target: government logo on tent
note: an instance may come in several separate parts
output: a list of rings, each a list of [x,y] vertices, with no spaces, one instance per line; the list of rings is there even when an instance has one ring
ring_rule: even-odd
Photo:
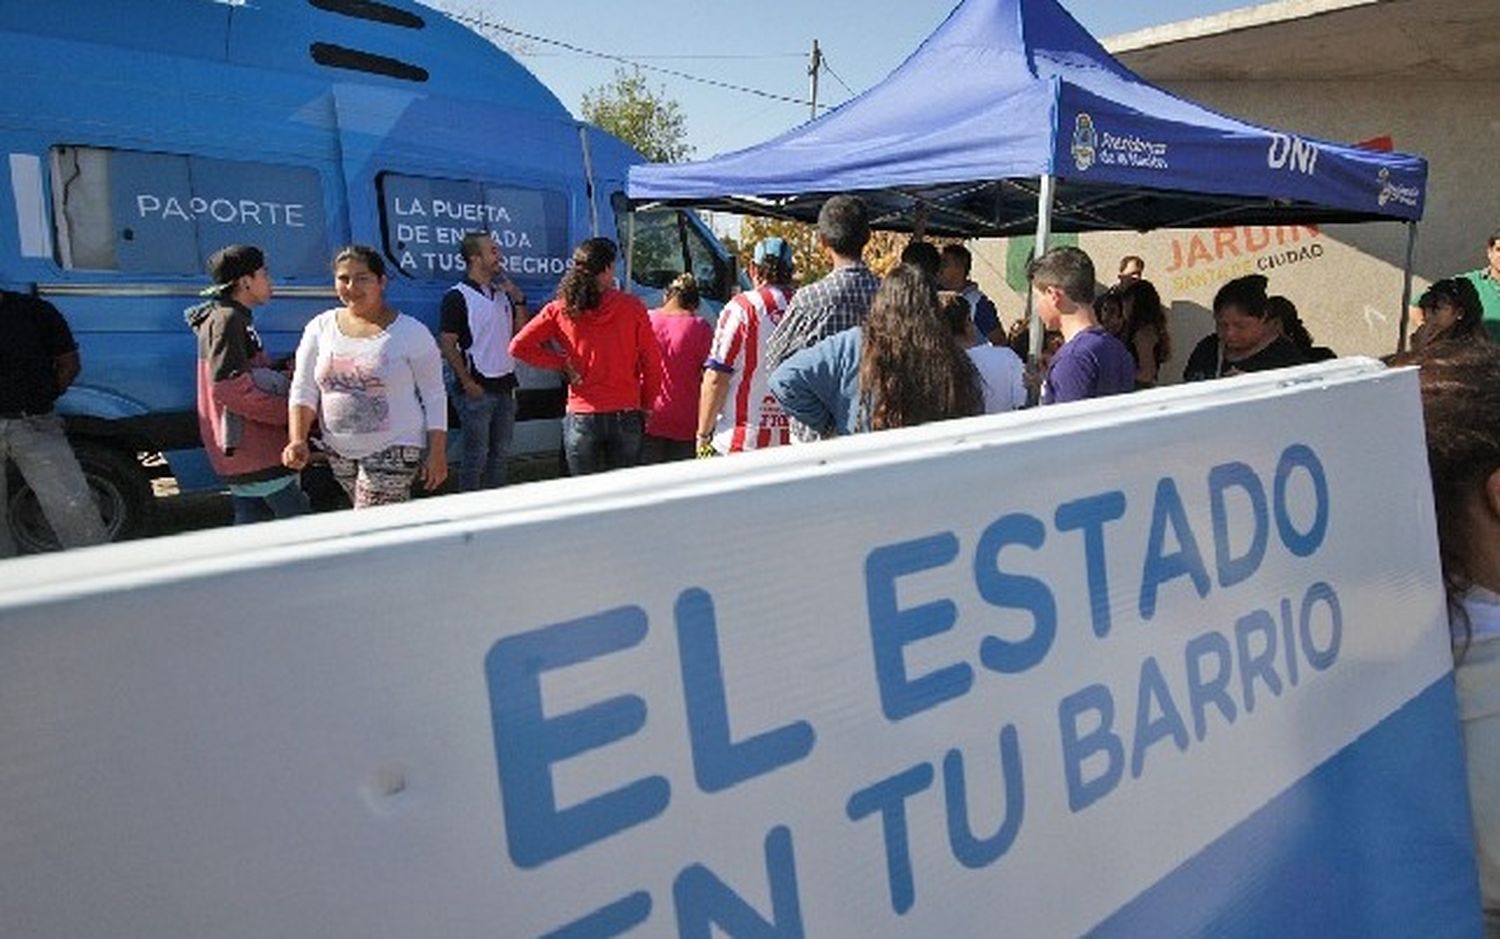
[[[1079,113],[1076,119],[1071,151],[1078,172],[1087,171],[1094,163],[1096,158],[1097,136],[1091,116],[1086,113]]]

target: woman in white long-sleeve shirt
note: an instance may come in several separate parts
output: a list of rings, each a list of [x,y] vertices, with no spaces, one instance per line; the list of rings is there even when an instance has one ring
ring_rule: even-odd
[[[344,248],[334,260],[335,288],[343,306],[326,311],[309,322],[299,344],[289,406],[289,442],[283,453],[283,464],[298,470],[308,462],[311,423],[317,418],[334,476],[350,497],[355,509],[408,500],[412,482],[420,475],[427,490],[439,488],[447,474],[446,441],[447,406],[438,347],[430,332],[421,323],[385,305],[386,268],[383,260],[373,248],[357,245]]]
[[[959,348],[965,352],[977,371],[981,382],[985,414],[1005,412],[1026,407],[1027,395],[1024,380],[1024,365],[1015,352],[1005,345],[994,345],[978,334],[967,298],[961,293],[945,290],[938,293],[940,309]]]

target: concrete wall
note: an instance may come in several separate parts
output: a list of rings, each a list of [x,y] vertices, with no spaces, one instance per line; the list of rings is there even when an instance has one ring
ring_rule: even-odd
[[[1223,81],[1161,82],[1171,91],[1233,115],[1304,135],[1351,142],[1389,134],[1398,150],[1426,156],[1430,164],[1429,188],[1415,256],[1415,295],[1437,278],[1484,266],[1484,241],[1500,224],[1500,117],[1489,112],[1485,86],[1476,81],[1410,81]],[[1083,235],[1078,243],[1093,256],[1102,283],[1112,283],[1120,256],[1137,253],[1147,261],[1146,273],[1171,305],[1176,354],[1164,371],[1165,380],[1176,380],[1193,344],[1213,329],[1209,310],[1214,293],[1224,281],[1252,272],[1269,276],[1271,292],[1284,294],[1296,303],[1315,338],[1341,354],[1387,355],[1396,349],[1407,231],[1399,222],[1313,229],[1264,227]],[[1024,286],[1006,274],[1006,242],[976,243],[975,278],[995,300],[1007,322],[1025,310]]]
[[[1494,112],[1489,82],[1425,81],[1414,75],[1413,80],[1291,82],[1162,82],[1168,90],[1242,118],[1332,140],[1357,141],[1389,134],[1397,150],[1426,157],[1430,170],[1427,200],[1416,252],[1416,274],[1429,280],[1484,265],[1484,240],[1500,223],[1500,113]],[[1395,224],[1340,228],[1337,238],[1398,263],[1405,243]]]

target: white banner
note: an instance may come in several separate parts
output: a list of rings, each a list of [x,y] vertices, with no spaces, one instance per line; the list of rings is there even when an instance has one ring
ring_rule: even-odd
[[[35,936],[875,936],[1066,935],[1089,931],[1262,931],[1284,914],[1314,932],[1318,896],[1368,895],[1376,931],[1478,928],[1471,846],[1451,821],[1465,817],[1445,621],[1415,374],[1349,362],[776,451],[5,563],[0,575],[0,934]],[[1380,733],[1411,738],[1410,791],[1368,777]],[[1388,856],[1349,839],[1424,845]],[[1332,806],[1375,805],[1352,826]],[[1327,860],[1326,883],[1291,876]],[[1172,920],[1152,919],[1170,890]]]

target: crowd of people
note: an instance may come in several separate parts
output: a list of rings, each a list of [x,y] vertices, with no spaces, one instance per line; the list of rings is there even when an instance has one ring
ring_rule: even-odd
[[[1119,394],[1155,386],[1175,353],[1168,308],[1136,254],[1120,259],[1116,282],[1100,291],[1092,258],[1077,247],[1054,247],[1030,261],[1028,303],[1007,328],[996,305],[971,278],[972,256],[964,246],[912,239],[895,268],[880,278],[863,259],[871,234],[866,206],[854,195],[828,198],[818,216],[816,236],[832,270],[798,289],[791,244],[774,236],[755,244],[746,267],[752,286],[726,302],[714,323],[699,315],[703,297],[691,272],[675,277],[657,310],[617,286],[618,246],[602,237],[579,244],[553,298],[534,316],[489,233],[472,231],[460,243],[466,276],[442,297],[436,334],[386,303],[387,264],[377,249],[352,244],[333,258],[334,285],[340,304],[308,322],[294,358],[271,362],[254,330],[254,311],[273,297],[267,259],[258,247],[231,244],[209,259],[210,288],[185,316],[198,341],[199,429],[211,463],[231,494],[236,524],[290,517],[311,511],[297,474],[312,462],[325,460],[354,508],[406,500],[415,486],[436,492],[448,478],[447,430],[450,405],[463,430],[454,489],[468,491],[504,485],[516,418],[517,361],[560,373],[567,387],[562,449],[568,473],[583,475],[632,465],[729,454],[826,437]],[[7,293],[6,385],[0,389],[0,441],[31,484],[64,547],[102,541],[104,531],[50,406],[80,370],[75,343],[57,310],[37,299]],[[1270,293],[1266,276],[1230,279],[1213,298],[1214,331],[1191,348],[1181,375],[1193,382],[1319,361],[1335,354],[1314,341],[1291,299]],[[1434,283],[1417,299],[1411,348],[1488,342],[1500,323],[1500,241],[1500,230],[1487,240],[1488,266]],[[7,526],[0,525],[0,555],[14,553]],[[1044,329],[1033,362],[1031,325]]]
[[[798,289],[792,246],[775,236],[754,245],[747,272],[753,285],[726,302],[714,325],[698,315],[702,297],[691,273],[677,276],[654,311],[617,285],[617,245],[600,237],[579,244],[552,300],[531,316],[524,293],[507,277],[496,241],[479,231],[461,241],[466,276],[443,296],[436,334],[386,302],[388,271],[380,251],[351,244],[332,259],[338,305],[308,322],[292,360],[269,359],[254,328],[254,310],[273,297],[267,259],[257,247],[233,244],[212,255],[206,300],[185,312],[198,344],[199,429],[210,460],[231,494],[237,525],[310,512],[297,474],[315,460],[325,460],[355,509],[407,500],[416,484],[435,492],[448,478],[447,430],[450,398],[464,428],[456,488],[466,491],[503,485],[516,414],[516,361],[559,372],[568,387],[562,445],[569,474],[584,475],[647,462],[716,457],[820,438],[1127,393],[1156,385],[1175,350],[1167,308],[1137,255],[1121,259],[1116,283],[1100,292],[1092,259],[1077,247],[1052,247],[1029,264],[1030,302],[1044,331],[1039,360],[1028,365],[1031,319],[1022,315],[1007,331],[994,304],[971,279],[968,249],[914,240],[893,270],[879,278],[862,259],[871,232],[865,205],[853,196],[833,196],[821,207],[816,230],[832,271]],[[1489,267],[1433,283],[1418,299],[1411,351],[1392,360],[1419,367],[1444,578],[1447,588],[1488,926],[1500,929],[1500,349],[1488,335],[1500,322],[1500,237],[1488,240]],[[57,309],[36,298],[0,292],[0,459],[11,458],[30,484],[64,547],[98,543],[106,535],[52,405],[80,372],[77,346]],[[1214,332],[1193,346],[1182,373],[1188,382],[1326,360],[1289,298],[1270,294],[1267,277],[1250,274],[1224,283],[1213,299]],[[0,515],[0,557],[16,551]]]

